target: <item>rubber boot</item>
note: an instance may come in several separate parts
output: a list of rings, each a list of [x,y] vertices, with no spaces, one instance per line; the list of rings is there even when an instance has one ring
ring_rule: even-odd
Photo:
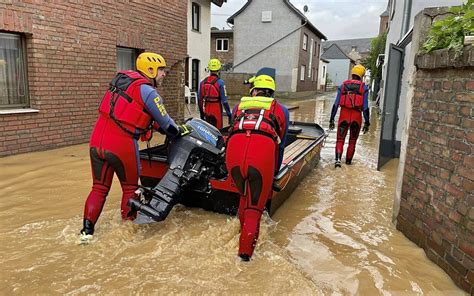
[[[261,213],[255,210],[251,209],[245,209],[245,218],[241,232],[239,243],[239,250],[238,254],[242,261],[249,261],[253,254],[255,248],[259,233],[259,229],[260,223]]]
[[[346,159],[346,163],[347,165],[351,165],[352,161],[352,159]]]
[[[88,244],[93,239],[94,227],[94,223],[87,219],[84,219],[83,222],[83,228],[80,232],[80,244]]]
[[[340,169],[341,165],[341,157],[342,155],[338,153],[336,153],[335,166],[335,168],[339,167]]]

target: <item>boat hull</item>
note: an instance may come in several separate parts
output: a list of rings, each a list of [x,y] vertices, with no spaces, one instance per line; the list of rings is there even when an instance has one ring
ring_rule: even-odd
[[[282,190],[278,192],[274,192],[272,197],[267,204],[267,209],[270,215],[273,215],[276,211],[290,196],[297,186],[310,171],[316,166],[320,159],[320,153],[325,141],[327,135],[319,125],[313,123],[291,122],[288,137],[289,144],[285,148],[284,158],[283,163],[278,174],[275,178],[275,182]],[[180,203],[186,206],[202,208],[209,211],[232,215],[236,215],[239,204],[239,192],[229,177],[221,180],[211,179],[210,186],[206,191],[190,189],[183,191],[180,195]],[[157,146],[152,148],[140,151],[142,170],[140,179],[143,186],[151,187],[155,186],[166,172],[168,166],[166,162],[166,147]]]

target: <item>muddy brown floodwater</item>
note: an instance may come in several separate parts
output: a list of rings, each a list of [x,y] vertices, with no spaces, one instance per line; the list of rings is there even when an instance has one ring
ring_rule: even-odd
[[[77,245],[77,235],[81,227],[84,202],[91,186],[87,144],[47,151],[0,158],[0,295],[64,294],[68,295],[93,294],[218,294],[343,295],[465,295],[440,268],[427,259],[423,251],[397,231],[391,223],[397,164],[396,160],[392,161],[380,172],[376,170],[378,135],[377,115],[373,115],[370,133],[360,136],[353,164],[336,170],[333,165],[335,141],[335,132],[330,133],[319,164],[303,181],[288,200],[272,218],[266,217],[262,220],[261,235],[252,261],[244,264],[237,258],[239,223],[236,218],[177,205],[165,222],[144,226],[121,222],[119,209],[120,201],[120,187],[116,178],[97,226],[93,242],[86,246]],[[333,97],[332,93],[299,103],[300,108],[291,112],[292,120],[315,121],[326,128]]]

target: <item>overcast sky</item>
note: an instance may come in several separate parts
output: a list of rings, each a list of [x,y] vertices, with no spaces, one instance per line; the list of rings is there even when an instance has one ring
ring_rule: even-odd
[[[289,0],[293,5],[301,11],[303,11],[303,6],[308,5],[309,10],[306,15],[310,22],[314,25],[331,40],[362,38],[374,37],[378,35],[380,15],[387,7],[388,0]],[[211,25],[220,28],[229,28],[226,22],[227,18],[240,9],[248,0],[228,0],[221,8],[212,3],[211,14]],[[272,0],[275,1],[283,1],[281,0]]]

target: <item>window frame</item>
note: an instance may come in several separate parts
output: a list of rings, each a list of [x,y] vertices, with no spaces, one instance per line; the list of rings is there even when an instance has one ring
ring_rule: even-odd
[[[201,61],[198,59],[191,59],[191,87],[190,89],[195,92],[198,91],[200,80],[200,73]]]
[[[308,39],[308,35],[305,33],[303,33],[302,48],[305,51],[307,51]],[[306,38],[306,42],[305,40]]]
[[[192,31],[199,32],[200,32],[201,18],[201,8],[199,4],[195,2],[192,2],[191,9],[191,22],[192,20],[191,27]],[[195,27],[195,8],[196,10],[197,17],[196,26],[198,27]]]
[[[4,105],[0,103],[0,110],[19,109],[25,109],[30,108],[31,102],[29,94],[28,67],[26,39],[25,35],[21,33],[14,33],[10,32],[0,31],[0,38],[3,34],[7,39],[7,36],[12,36],[19,41],[19,46],[18,48],[19,52],[19,56],[22,60],[23,68],[21,72],[21,76],[23,77],[23,84],[25,101],[24,103],[8,104]],[[19,101],[18,96],[17,95],[16,100]],[[18,88],[19,84],[14,85]],[[8,99],[8,93],[7,96]]]
[[[229,38],[216,38],[216,52],[228,52],[229,50]],[[224,41],[227,41],[227,49],[225,50],[223,49],[224,47]],[[221,47],[222,49],[218,50],[219,41],[221,41]]]
[[[138,56],[141,52],[141,50],[136,48],[127,47],[121,46],[116,46],[116,69],[117,71],[128,70],[136,70],[136,60]],[[133,53],[133,55],[131,59],[131,69],[119,69],[118,65],[119,59],[118,60],[119,54],[118,50],[132,51]]]

